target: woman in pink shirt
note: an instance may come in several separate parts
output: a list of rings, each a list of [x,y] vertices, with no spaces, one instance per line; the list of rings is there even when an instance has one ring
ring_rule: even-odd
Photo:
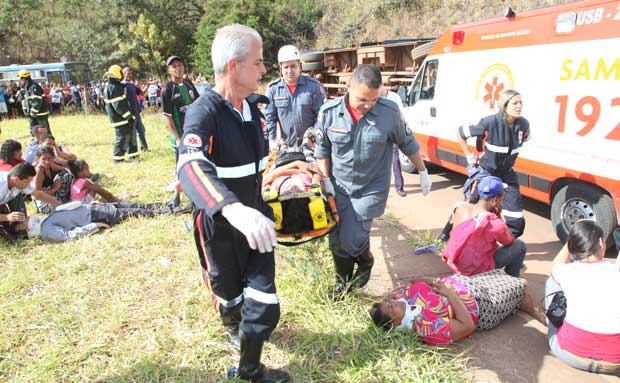
[[[591,372],[620,375],[620,306],[617,295],[620,290],[620,273],[615,265],[605,260],[606,244],[602,229],[593,221],[581,220],[574,224],[570,231],[566,244],[554,259],[552,267],[552,273],[546,284],[546,307],[548,307],[556,291],[562,290],[567,300],[566,317],[559,328],[549,323],[548,337],[550,349],[559,359],[575,368]]]
[[[89,203],[95,200],[96,195],[98,194],[108,202],[117,202],[120,200],[110,192],[88,178],[92,175],[88,163],[84,160],[70,160],[67,162],[71,172],[75,177],[71,186],[71,201],[80,201],[84,203]]]

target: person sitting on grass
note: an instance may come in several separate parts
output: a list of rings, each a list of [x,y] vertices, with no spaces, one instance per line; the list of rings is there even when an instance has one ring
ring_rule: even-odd
[[[51,195],[62,203],[70,202],[70,187],[74,176],[67,170],[54,162],[55,154],[53,148],[46,146],[41,146],[38,150],[36,156],[36,168],[35,189],[43,191]],[[39,200],[35,198],[34,201],[38,211],[45,214],[50,212],[52,208],[48,203]]]
[[[0,171],[9,171],[15,166],[20,163],[24,162],[24,159],[22,157],[22,145],[17,141],[11,139],[7,139],[0,147]]]
[[[55,137],[50,134],[43,134],[40,139],[40,146],[46,146],[50,147],[54,150],[55,158],[55,162],[62,166],[66,166],[68,160],[76,160],[77,156],[68,150],[66,146],[56,144]]]
[[[33,164],[35,160],[37,151],[40,145],[40,140],[43,135],[48,134],[49,130],[43,126],[37,125],[32,128],[34,135],[33,139],[27,144],[24,155],[24,160],[29,163]]]
[[[57,206],[61,204],[53,197],[42,191],[37,191],[31,184],[36,174],[36,171],[33,166],[27,163],[20,163],[14,167],[8,172],[0,172],[0,236],[4,238],[10,243],[17,237],[21,236],[25,229],[18,224],[26,222],[27,216],[24,195],[31,194],[36,198],[46,202],[52,206]]]
[[[518,277],[527,251],[525,243],[518,239],[514,239],[508,227],[501,216],[504,189],[502,179],[492,176],[481,178],[478,184],[479,201],[475,204],[467,203],[462,204],[455,209],[453,215],[454,226],[450,233],[450,238],[443,253],[443,258],[450,267],[453,273],[467,275],[473,275],[496,269],[504,268],[506,273],[514,277]],[[502,246],[498,247],[498,241]]]
[[[84,160],[69,160],[67,163],[70,171],[74,176],[70,192],[72,201],[80,201],[84,203],[89,203],[96,200],[95,197],[98,194],[108,202],[117,202],[121,200],[95,182],[90,179],[92,176],[88,163]]]
[[[545,295],[545,307],[548,308],[556,292],[563,291],[566,301],[566,314],[559,328],[549,321],[548,340],[549,346],[553,354],[565,363],[575,368],[591,372],[620,375],[620,306],[618,302],[617,294],[620,290],[620,275],[617,266],[605,260],[606,243],[603,231],[594,221],[582,220],[575,223],[571,228],[565,245],[553,260],[551,276],[546,282]]]
[[[399,289],[386,301],[374,303],[369,313],[375,325],[388,330],[401,328],[414,333],[427,345],[447,345],[471,336],[475,329],[488,330],[498,325],[506,317],[520,309],[531,315],[541,323],[545,323],[545,314],[536,304],[528,289],[526,280],[509,276],[502,270],[494,270],[473,276],[453,275],[436,279],[426,278],[415,279],[410,285]]]
[[[58,207],[50,214],[45,217],[31,216],[26,223],[29,239],[40,237],[45,240],[61,242],[73,240],[90,233],[113,226],[130,217],[151,217],[164,214],[178,214],[186,212],[181,209],[171,209],[162,204],[152,203],[135,203],[125,202],[103,203],[83,204],[77,200]]]

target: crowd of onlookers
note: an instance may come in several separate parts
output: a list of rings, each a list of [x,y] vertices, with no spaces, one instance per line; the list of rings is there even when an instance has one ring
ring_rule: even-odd
[[[47,101],[52,115],[67,113],[81,112],[87,107],[89,112],[98,112],[105,113],[105,107],[103,94],[107,81],[102,80],[81,84],[70,81],[63,85],[58,83],[40,83]],[[24,117],[23,103],[27,92],[16,82],[0,85],[0,119]],[[142,109],[148,107],[154,110],[161,108],[161,92],[163,83],[160,79],[150,78],[149,80],[133,81],[139,91],[137,97]]]

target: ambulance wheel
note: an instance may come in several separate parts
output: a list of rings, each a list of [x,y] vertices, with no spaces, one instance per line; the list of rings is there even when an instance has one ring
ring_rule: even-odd
[[[399,158],[401,166],[401,170],[408,173],[414,173],[415,171],[415,164],[405,155],[400,151],[399,152]]]
[[[581,219],[590,219],[595,221],[602,229],[608,244],[613,243],[613,239],[611,234],[616,226],[616,214],[612,198],[604,191],[594,186],[582,183],[571,183],[561,188],[556,194],[553,199],[551,207],[551,220],[556,232],[557,237],[564,243],[567,239],[570,229],[574,223]]]

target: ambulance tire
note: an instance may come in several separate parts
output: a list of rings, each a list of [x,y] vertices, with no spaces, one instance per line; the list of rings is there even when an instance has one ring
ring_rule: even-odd
[[[414,173],[416,168],[415,169],[415,164],[405,155],[400,151],[399,152],[399,158],[401,166],[401,170],[408,173]]]
[[[578,219],[594,219],[603,230],[604,235],[607,240],[608,245],[612,245],[613,241],[612,232],[617,225],[616,218],[616,214],[612,198],[604,191],[594,186],[583,183],[572,183],[565,186],[558,191],[554,197],[551,206],[551,220],[556,232],[557,237],[564,243],[567,239],[570,228]]]
[[[323,61],[320,61],[316,62],[302,62],[302,70],[305,71],[319,71],[325,69],[325,66]]]

